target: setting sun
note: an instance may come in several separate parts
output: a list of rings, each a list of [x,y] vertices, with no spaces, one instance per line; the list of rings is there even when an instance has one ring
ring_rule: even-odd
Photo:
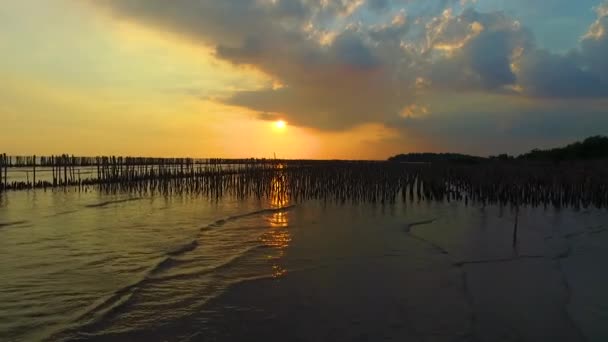
[[[284,120],[279,120],[274,123],[275,128],[282,130],[286,128],[287,124]]]

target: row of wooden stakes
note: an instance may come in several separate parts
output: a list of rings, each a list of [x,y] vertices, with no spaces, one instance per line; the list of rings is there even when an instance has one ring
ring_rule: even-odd
[[[564,207],[608,207],[608,161],[594,161],[554,164],[517,161],[496,161],[473,164],[445,163],[405,163],[362,161],[330,161],[242,159],[238,160],[177,158],[173,159],[117,157],[75,157],[67,155],[47,157],[11,158],[3,154],[0,158],[0,191],[76,187],[81,190],[97,187],[103,190],[148,193],[192,193],[218,197],[228,194],[239,197],[264,197],[280,189],[292,198],[303,200],[310,199],[327,199],[356,202],[394,202],[399,199],[477,202],[483,205],[495,203],[499,204]],[[15,180],[8,177],[8,171],[26,173],[25,179]]]

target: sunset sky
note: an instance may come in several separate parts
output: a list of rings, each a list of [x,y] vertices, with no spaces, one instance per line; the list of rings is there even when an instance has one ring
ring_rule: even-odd
[[[536,147],[556,146],[596,134],[608,134],[608,2],[595,0],[142,0],[2,0],[0,4],[0,151],[12,154],[71,153],[81,155],[117,154],[124,155],[216,157],[265,157],[308,158],[381,159],[401,152],[444,151],[478,154],[521,153]],[[285,128],[276,124],[283,119]]]

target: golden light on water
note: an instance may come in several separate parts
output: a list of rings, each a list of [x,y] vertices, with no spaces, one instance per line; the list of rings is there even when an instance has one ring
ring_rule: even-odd
[[[276,211],[268,218],[269,226],[268,230],[261,238],[263,242],[266,246],[271,247],[272,253],[267,255],[267,259],[272,263],[272,271],[273,277],[277,278],[286,275],[287,270],[280,262],[284,255],[287,248],[292,240],[289,230],[289,224],[288,213],[284,211]],[[280,208],[289,205],[289,199],[284,190],[284,181],[280,176],[273,179],[272,184],[270,200],[270,204],[272,208]]]

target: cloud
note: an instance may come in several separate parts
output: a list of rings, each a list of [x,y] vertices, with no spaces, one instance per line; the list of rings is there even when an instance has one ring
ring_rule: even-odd
[[[532,96],[562,98],[580,98],[603,97],[608,96],[608,62],[606,56],[608,56],[608,38],[605,33],[608,26],[608,1],[596,9],[598,18],[590,27],[587,34],[583,36],[579,47],[575,48],[564,54],[557,54],[543,49],[534,49],[524,54],[520,61],[518,79],[525,92]]]
[[[388,9],[390,4],[389,0],[368,0],[368,5],[372,10],[380,12]]]
[[[589,68],[590,72],[597,74],[602,79],[604,83],[608,83],[608,0],[596,8],[597,19],[591,26],[588,32],[584,37],[581,43],[581,57],[586,66]]]
[[[123,17],[183,35],[189,39],[216,47],[216,56],[235,64],[255,66],[283,86],[251,91],[237,91],[223,99],[225,103],[249,108],[259,112],[262,119],[285,117],[290,123],[325,130],[343,130],[367,123],[384,123],[415,118],[433,117],[431,102],[443,101],[442,94],[499,94],[513,98],[531,98],[541,102],[559,98],[602,98],[608,96],[608,4],[597,7],[597,18],[578,46],[568,53],[556,53],[542,49],[537,45],[533,32],[518,20],[501,11],[479,12],[474,1],[442,0],[417,1],[413,0],[297,0],[99,0],[93,2]],[[464,114],[463,120],[474,120]]]
[[[597,74],[585,68],[581,67],[579,63],[581,57],[576,51],[566,55],[555,54],[545,50],[537,50],[528,53],[521,59],[519,67],[518,79],[525,92],[532,96],[554,98],[574,98],[599,97],[608,95],[608,88]]]
[[[534,102],[530,99],[518,103],[509,95],[491,95],[486,98],[475,95],[461,95],[459,96],[449,96],[441,106],[430,106],[428,114],[391,122],[390,127],[399,130],[402,138],[415,137],[421,146],[436,146],[435,151],[449,151],[489,155],[499,153],[524,153],[536,147],[545,147],[556,146],[592,135],[605,134],[608,126],[608,116],[605,111],[608,101],[583,99],[573,101],[566,99],[555,102]]]
[[[427,48],[429,52],[439,56],[426,66],[426,75],[437,88],[459,90],[472,90],[501,91],[503,87],[516,84],[517,80],[512,68],[513,60],[517,57],[517,53],[533,46],[533,39],[532,34],[517,22],[500,12],[488,13],[480,13],[472,9],[468,9],[459,15],[455,15],[450,11],[445,11],[442,15],[435,18],[427,25]]]

